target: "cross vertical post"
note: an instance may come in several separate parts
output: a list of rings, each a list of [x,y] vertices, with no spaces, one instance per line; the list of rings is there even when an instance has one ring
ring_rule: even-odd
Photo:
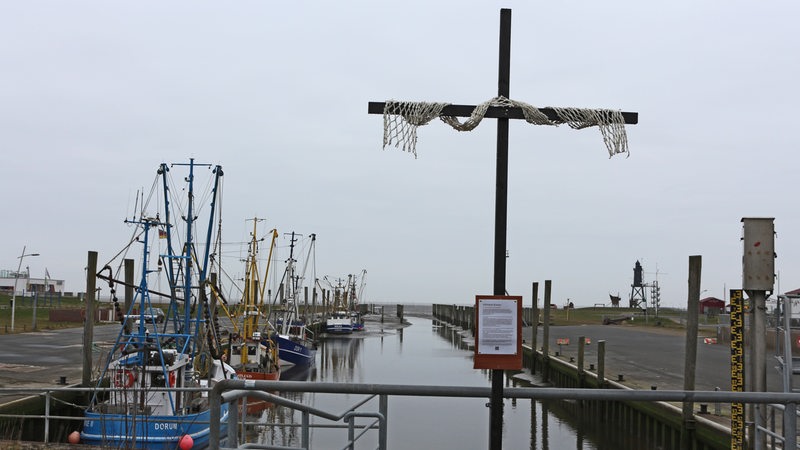
[[[497,118],[496,192],[495,219],[494,272],[494,285],[493,294],[499,296],[506,295],[506,268],[508,168],[509,118]],[[510,99],[510,60],[511,38],[511,9],[501,9],[500,22],[498,88],[498,96]],[[503,392],[504,370],[493,369],[491,375],[492,382],[491,387],[489,445],[490,450],[502,450]]]

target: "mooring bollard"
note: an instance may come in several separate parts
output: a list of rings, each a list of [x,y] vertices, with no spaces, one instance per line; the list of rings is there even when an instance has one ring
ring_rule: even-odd
[[[594,371],[595,369],[595,365],[591,363],[590,362],[589,369],[590,371]]]
[[[598,366],[597,371],[597,377],[601,387],[605,385],[605,340],[600,340],[598,343],[598,347],[597,362]]]
[[[651,390],[655,390],[653,391],[657,390],[657,386],[655,385],[651,385]]]
[[[700,409],[699,414],[708,414],[708,405],[706,404],[700,404]]]
[[[622,374],[618,374],[618,380],[616,380],[620,382],[624,381],[624,375]]]
[[[65,376],[60,376],[59,380],[59,384],[62,385],[66,385],[67,383],[67,377]]]

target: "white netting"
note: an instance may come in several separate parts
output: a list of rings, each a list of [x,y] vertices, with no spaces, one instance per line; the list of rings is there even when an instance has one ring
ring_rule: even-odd
[[[427,124],[433,119],[438,117],[446,103],[408,102],[397,102],[390,100],[385,103],[383,119],[384,119],[384,140],[383,147],[394,143],[396,147],[402,145],[403,151],[408,151],[416,155],[417,128]]]
[[[551,120],[535,106],[499,96],[476,106],[471,115],[462,122],[456,117],[439,115],[447,103],[409,102],[401,102],[390,100],[385,103],[384,114],[384,147],[392,144],[416,155],[417,128],[427,124],[437,117],[458,131],[471,131],[481,122],[490,106],[511,107],[520,107],[526,120],[530,124],[556,126],[565,123],[575,130],[598,125],[610,156],[621,153],[628,153],[627,137],[624,125],[624,118],[620,111],[604,109],[562,108],[552,108],[558,116],[558,120]]]

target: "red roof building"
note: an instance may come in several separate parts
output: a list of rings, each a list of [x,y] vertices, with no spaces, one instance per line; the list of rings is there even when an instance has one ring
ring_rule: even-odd
[[[699,303],[699,311],[702,315],[703,313],[710,314],[720,314],[725,313],[725,303],[724,301],[714,297],[707,297],[700,300]]]

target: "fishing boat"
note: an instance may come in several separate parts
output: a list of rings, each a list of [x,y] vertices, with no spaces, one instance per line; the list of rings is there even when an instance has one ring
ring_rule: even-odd
[[[348,309],[348,292],[342,283],[341,277],[336,286],[332,286],[333,299],[332,306],[332,311],[328,316],[326,320],[326,332],[329,334],[351,334],[353,331],[353,320]]]
[[[330,334],[350,334],[354,331],[364,331],[364,324],[359,309],[359,301],[363,292],[365,281],[366,270],[362,270],[360,276],[352,275],[348,275],[347,285],[343,285],[343,280],[339,278],[335,287],[325,276],[323,279],[330,286],[334,297],[331,306],[331,311],[326,320],[326,332]],[[360,288],[356,289],[359,277],[361,281]]]
[[[80,439],[82,443],[106,448],[147,449],[203,448],[208,445],[210,412],[207,390],[221,380],[237,378],[235,370],[223,360],[205,284],[209,261],[219,181],[222,174],[221,166],[198,165],[192,160],[187,164],[162,164],[157,172],[164,186],[163,210],[153,215],[146,212],[144,203],[136,218],[125,221],[135,229],[130,245],[142,244],[141,276],[136,286],[120,281],[110,262],[96,276],[109,282],[116,312],[121,324],[117,338],[103,365],[84,417]],[[202,166],[210,167],[213,177],[208,227],[205,246],[196,245],[194,236],[199,233],[194,188],[195,169]],[[184,186],[189,198],[179,216],[186,222],[183,230],[171,222],[172,189],[168,181],[168,172],[176,166],[188,166],[188,176],[181,178],[188,184]],[[154,296],[166,297],[170,300],[165,319],[162,324],[152,315],[144,315],[152,306]],[[135,296],[124,313],[115,294],[117,284],[135,288]],[[152,291],[149,276],[165,276],[170,293]],[[226,434],[228,407],[222,404],[222,432]],[[134,311],[138,311],[139,319],[133,322]],[[181,242],[176,252],[172,242]],[[158,229],[157,238],[152,237]],[[150,255],[157,250],[156,257]]]
[[[353,319],[348,311],[338,310],[330,314],[326,320],[326,332],[330,334],[351,334],[353,331]]]
[[[299,308],[301,289],[308,263],[312,258],[316,238],[315,234],[310,234],[310,244],[302,273],[298,274],[296,269],[295,246],[300,236],[292,231],[290,239],[290,252],[280,286],[271,305],[270,318],[265,335],[271,337],[277,342],[280,364],[284,366],[309,366],[314,364],[316,344],[313,333],[308,327],[305,314],[301,315]]]
[[[232,322],[234,329],[230,336],[228,344],[229,361],[240,379],[255,380],[279,380],[281,374],[277,344],[273,338],[268,335],[263,337],[259,327],[260,319],[268,316],[265,310],[267,306],[263,300],[275,241],[278,235],[276,229],[271,231],[272,238],[263,279],[259,277],[258,254],[260,240],[257,236],[257,224],[260,219],[253,218],[254,225],[246,261],[245,278],[242,300],[238,306],[235,316],[240,318],[241,329],[236,321]],[[269,402],[248,397],[246,412],[252,414],[268,406]]]

